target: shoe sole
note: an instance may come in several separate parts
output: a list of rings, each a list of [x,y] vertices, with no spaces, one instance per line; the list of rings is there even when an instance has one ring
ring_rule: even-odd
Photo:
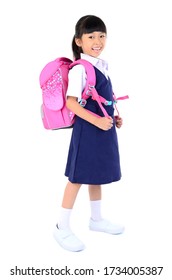
[[[79,252],[84,250],[85,248],[84,244],[81,246],[77,248],[72,248],[64,244],[63,240],[62,240],[56,236],[55,232],[54,235],[53,233],[54,238],[59,245],[64,249],[72,252]]]

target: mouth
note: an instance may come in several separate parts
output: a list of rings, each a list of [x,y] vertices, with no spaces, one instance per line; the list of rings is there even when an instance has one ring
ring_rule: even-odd
[[[102,49],[101,47],[93,47],[92,50],[96,56],[100,54]]]
[[[100,51],[102,49],[99,47],[95,47],[91,49],[95,51]]]

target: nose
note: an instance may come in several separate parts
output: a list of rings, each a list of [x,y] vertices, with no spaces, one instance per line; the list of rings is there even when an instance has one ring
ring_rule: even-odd
[[[101,41],[100,37],[96,36],[98,37],[95,37],[95,42],[96,44],[100,44],[101,42]]]

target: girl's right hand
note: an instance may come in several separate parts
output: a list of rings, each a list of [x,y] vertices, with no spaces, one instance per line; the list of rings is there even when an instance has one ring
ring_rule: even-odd
[[[108,117],[99,117],[101,118],[96,118],[95,126],[96,126],[101,129],[105,131],[106,131],[112,128],[113,126],[113,119],[110,117],[106,118]]]

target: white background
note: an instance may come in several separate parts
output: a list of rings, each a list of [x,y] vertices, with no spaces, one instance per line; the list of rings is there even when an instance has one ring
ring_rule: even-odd
[[[91,279],[109,278],[114,280],[117,275],[103,276],[103,266],[165,266],[161,276],[129,276],[135,279],[162,279],[170,280],[171,247],[171,196],[170,191],[172,186],[171,171],[171,140],[172,46],[171,38],[172,12],[170,1],[137,0],[93,1],[65,1],[46,0],[24,1],[20,0],[12,1],[1,1],[0,8],[1,48],[0,55],[1,102],[0,109],[1,137],[0,154],[1,168],[0,197],[1,273],[4,279],[13,279],[9,271],[16,266],[23,268],[31,267],[40,268],[62,268],[66,265],[70,268],[95,268],[95,274]],[[103,198],[102,211],[104,216],[113,221],[124,223],[126,230],[122,236],[114,236],[88,231],[88,222],[90,214],[87,186],[83,186],[79,194],[73,211],[71,224],[73,229],[86,245],[86,250],[79,253],[71,253],[60,248],[53,239],[52,232],[57,219],[66,180],[64,172],[71,130],[47,131],[43,127],[40,115],[40,107],[42,100],[39,84],[39,74],[46,63],[60,56],[72,58],[71,45],[75,23],[82,15],[93,14],[101,17],[107,25],[108,33],[107,45],[102,57],[108,60],[113,86],[118,96],[128,94],[131,99],[119,102],[118,107],[125,123],[118,133],[123,177],[120,182],[103,187]],[[34,279],[68,279],[74,280],[74,276],[38,276]],[[32,279],[33,276],[24,276],[20,279]],[[124,274],[118,279],[129,279]],[[90,276],[82,276],[84,280]]]

